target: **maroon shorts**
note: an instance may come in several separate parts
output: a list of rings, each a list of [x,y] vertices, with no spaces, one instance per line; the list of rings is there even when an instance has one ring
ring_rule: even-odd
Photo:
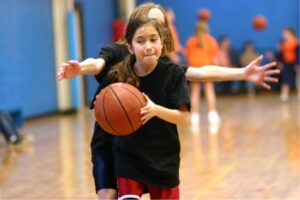
[[[167,199],[178,200],[179,198],[179,188],[178,186],[171,188],[160,188],[156,186],[150,185],[145,185],[141,183],[131,179],[120,177],[117,178],[118,189],[118,193],[120,200],[128,198],[134,198],[139,199],[142,195],[144,190],[147,189],[149,192],[151,200],[152,199]]]

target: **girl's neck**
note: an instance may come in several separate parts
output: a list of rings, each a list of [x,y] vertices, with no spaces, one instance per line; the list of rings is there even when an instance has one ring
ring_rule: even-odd
[[[156,63],[152,65],[145,65],[141,63],[136,62],[134,65],[134,71],[136,75],[141,77],[149,75],[156,67],[157,65],[157,60]]]

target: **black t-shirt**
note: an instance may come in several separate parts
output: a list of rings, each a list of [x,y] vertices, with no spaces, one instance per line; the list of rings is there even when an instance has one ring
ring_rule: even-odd
[[[98,57],[101,58],[103,58],[105,61],[105,67],[103,71],[95,76],[96,79],[99,84],[102,80],[102,79],[107,73],[112,66],[122,61],[125,57],[129,55],[129,52],[125,45],[116,43],[114,43],[102,48],[101,49]],[[93,103],[95,100],[96,95],[99,94],[100,90],[104,87],[100,85],[99,85],[94,95],[94,97],[90,105],[90,107],[92,110],[94,106]],[[171,62],[168,57],[164,56],[159,59],[165,62]],[[188,68],[186,65],[180,65],[180,67],[182,67],[184,71],[185,74]]]
[[[115,136],[113,143],[114,156],[116,176],[130,178],[141,182],[142,183],[168,188],[176,186],[179,184],[180,143],[176,124],[175,125],[156,117],[154,117],[134,133],[128,136]],[[180,105],[185,104],[190,105],[189,88],[185,76],[184,70],[175,64],[159,61],[155,69],[148,75],[140,78],[141,84],[139,88],[141,91],[148,95],[151,100],[156,104],[172,109],[178,109]]]

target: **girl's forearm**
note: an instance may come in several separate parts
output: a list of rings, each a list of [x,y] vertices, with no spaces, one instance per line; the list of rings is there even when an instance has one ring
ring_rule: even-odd
[[[170,109],[163,107],[159,105],[156,105],[156,116],[168,122],[179,125],[184,125],[188,124],[189,120],[189,112],[187,111],[183,111],[175,109]]]
[[[104,69],[105,63],[104,59],[100,58],[95,59],[93,58],[89,58],[81,62],[80,63],[81,70],[80,71],[80,75],[89,75],[93,74],[94,75],[98,74]]]
[[[189,67],[186,73],[186,76],[187,80],[192,81],[202,81],[200,82],[209,81],[220,81],[239,80],[245,80],[245,69],[243,68],[235,68],[216,66],[212,65],[210,66],[205,66],[197,68],[193,67]]]

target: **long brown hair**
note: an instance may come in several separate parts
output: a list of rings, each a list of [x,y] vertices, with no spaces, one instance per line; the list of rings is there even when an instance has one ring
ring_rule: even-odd
[[[164,16],[164,28],[162,31],[163,42],[163,46],[162,55],[166,55],[171,52],[175,50],[175,46],[173,37],[171,31],[170,32],[169,21],[165,9],[160,6],[159,4],[155,4],[151,2],[148,2],[141,4],[137,7],[135,9],[132,13],[129,18],[129,22],[136,19],[141,18],[147,18],[150,11],[151,10],[155,8],[159,9],[162,12]],[[118,42],[124,44],[125,42],[125,37],[124,37]]]
[[[291,27],[285,27],[284,30],[285,31],[289,32],[292,36],[293,34],[293,37],[297,37],[297,36],[294,29]]]
[[[201,49],[203,46],[203,37],[201,37],[205,34],[209,33],[209,28],[207,22],[201,21],[201,20],[197,22],[196,26],[195,30],[196,28],[196,36],[198,41],[198,45]]]
[[[124,59],[124,60],[112,67],[108,73],[108,74],[107,78],[113,82],[123,82],[131,84],[137,87],[138,87],[140,83],[139,79],[136,74],[135,74],[133,69],[133,65],[135,61],[135,56],[136,55],[132,54],[128,56]],[[157,31],[162,41],[162,46],[163,44],[163,39],[162,37],[164,29],[164,26],[156,20],[155,19],[151,19],[147,17],[138,17],[140,18],[135,18],[130,20],[126,28],[124,39],[128,44],[132,45],[132,41],[135,33],[139,28],[145,25],[152,25]]]

